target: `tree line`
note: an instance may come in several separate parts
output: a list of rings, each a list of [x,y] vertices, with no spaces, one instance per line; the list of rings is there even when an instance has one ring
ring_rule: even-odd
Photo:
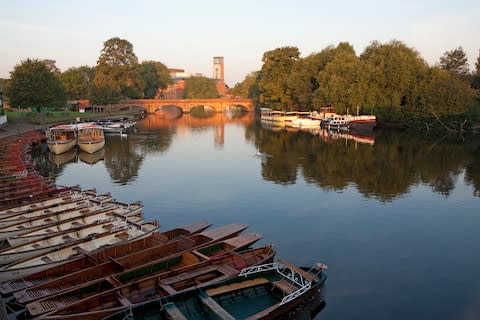
[[[147,61],[139,62],[134,52],[132,44],[126,40],[115,37],[105,41],[95,67],[88,66],[72,67],[62,73],[56,66],[54,60],[27,59],[16,65],[10,75],[10,79],[0,79],[0,91],[4,91],[9,104],[14,107],[23,108],[62,109],[66,107],[67,100],[73,100],[88,99],[92,105],[104,105],[116,103],[121,99],[155,98],[158,94],[159,90],[167,88],[172,81],[168,69],[163,63],[156,61]],[[218,98],[214,80],[201,76],[196,76],[185,79],[185,98]]]
[[[480,53],[477,60],[475,72],[471,74],[465,53],[461,47],[445,52],[437,65],[429,66],[416,50],[396,40],[387,43],[371,42],[360,55],[356,54],[353,46],[346,42],[339,43],[336,47],[330,46],[317,53],[301,58],[297,47],[281,47],[264,53],[262,60],[263,64],[260,70],[247,75],[244,80],[233,88],[234,95],[252,98],[261,106],[281,110],[318,111],[323,107],[333,107],[338,114],[350,113],[375,114],[381,123],[395,123],[428,130],[435,128],[450,131],[460,131],[478,121],[480,113],[479,101],[480,83]]]

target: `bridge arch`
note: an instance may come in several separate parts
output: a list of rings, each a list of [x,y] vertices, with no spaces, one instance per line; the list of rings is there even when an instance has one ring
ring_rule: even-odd
[[[146,109],[148,113],[153,113],[161,107],[174,105],[181,109],[183,113],[189,113],[191,109],[200,105],[204,106],[208,106],[212,108],[217,112],[224,112],[229,106],[234,105],[242,106],[244,108],[249,112],[254,110],[253,102],[249,99],[229,98],[224,98],[222,99],[139,99],[121,100],[118,104],[114,105],[119,108],[126,105],[142,105]]]

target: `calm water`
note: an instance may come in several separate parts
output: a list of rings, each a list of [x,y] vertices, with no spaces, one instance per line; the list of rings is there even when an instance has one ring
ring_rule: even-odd
[[[200,220],[208,220],[217,226],[234,222],[248,223],[251,230],[263,234],[262,243],[273,243],[280,257],[302,265],[310,265],[319,261],[329,265],[328,278],[325,293],[326,307],[316,319],[480,319],[480,172],[480,139],[468,139],[462,144],[446,139],[429,139],[418,136],[392,132],[375,132],[374,137],[332,136],[325,132],[294,132],[264,128],[249,115],[231,119],[219,114],[209,118],[196,118],[188,115],[176,120],[166,120],[154,115],[139,122],[139,132],[126,138],[108,137],[104,151],[92,156],[74,153],[49,159],[46,153],[37,155],[45,175],[56,176],[57,184],[66,185],[80,184],[84,188],[96,187],[99,192],[111,192],[116,199],[128,202],[142,200],[146,218],[159,220],[163,230]]]

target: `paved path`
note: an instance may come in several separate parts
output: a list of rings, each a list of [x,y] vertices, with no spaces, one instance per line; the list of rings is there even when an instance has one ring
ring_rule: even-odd
[[[28,131],[35,130],[40,130],[43,128],[39,125],[38,125],[26,122],[9,122],[3,126],[0,127],[0,140],[3,138],[14,135],[18,135]]]

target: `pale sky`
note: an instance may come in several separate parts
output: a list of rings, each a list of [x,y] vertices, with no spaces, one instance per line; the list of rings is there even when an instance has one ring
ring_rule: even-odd
[[[113,37],[119,37],[132,43],[136,54],[140,61],[147,60],[159,61],[171,68],[183,68],[186,72],[199,73],[212,77],[213,56],[223,56],[225,60],[225,80],[231,86],[243,80],[246,75],[261,68],[263,52],[285,46],[297,46],[303,57],[340,42],[348,42],[353,45],[358,56],[373,39],[384,43],[394,39],[404,42],[407,46],[415,48],[429,64],[434,65],[445,52],[462,46],[468,57],[472,71],[480,50],[480,1],[460,0],[416,0],[352,1],[340,0],[329,1],[315,0],[250,0],[234,1],[186,0],[182,1],[66,0],[0,0],[0,78],[7,78],[15,65],[28,58],[53,59],[61,70],[84,65],[94,66],[105,41]]]

